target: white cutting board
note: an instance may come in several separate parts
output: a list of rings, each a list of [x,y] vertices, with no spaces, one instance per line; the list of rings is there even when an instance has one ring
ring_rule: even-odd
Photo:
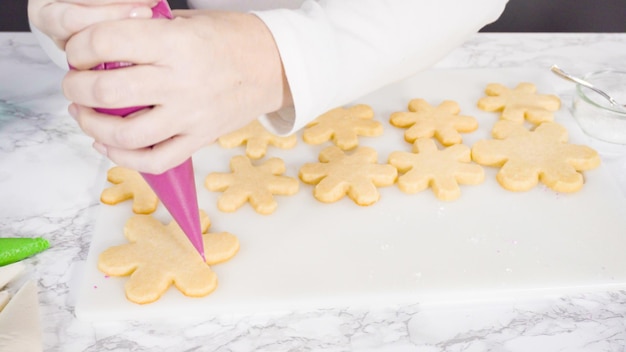
[[[359,207],[347,198],[332,204],[322,204],[312,197],[313,186],[302,184],[298,194],[290,197],[277,196],[279,206],[273,215],[257,215],[248,204],[233,214],[216,210],[216,201],[220,193],[208,191],[203,185],[206,174],[216,171],[228,171],[229,157],[244,153],[244,147],[226,150],[214,145],[199,151],[194,157],[199,204],[211,217],[213,232],[227,231],[239,236],[241,251],[230,261],[213,267],[219,278],[218,290],[204,298],[187,298],[172,287],[158,302],[142,306],[126,301],[123,288],[126,278],[107,278],[96,269],[97,256],[110,246],[126,243],[121,230],[131,214],[130,204],[100,207],[76,309],[78,318],[94,321],[107,320],[172,318],[177,316],[204,317],[225,313],[267,313],[277,311],[351,306],[373,308],[409,303],[434,304],[474,300],[537,297],[549,294],[564,294],[601,289],[626,289],[626,200],[604,167],[584,173],[586,185],[576,194],[558,194],[541,185],[528,192],[516,193],[503,190],[495,179],[496,169],[486,168],[486,182],[477,186],[462,186],[461,198],[450,203],[437,200],[430,190],[410,195],[400,192],[395,185],[380,189],[381,201],[369,207]],[[411,145],[403,140],[404,130],[391,126],[387,120],[393,111],[405,111],[410,99],[420,97],[435,105],[448,98],[460,103],[461,114],[475,116],[481,124],[478,131],[463,135],[467,146],[488,136],[498,114],[480,111],[475,106],[488,82],[498,82],[511,87],[522,81],[535,82],[540,93],[553,94],[548,70],[504,69],[428,71],[358,100],[369,105],[386,128],[383,137],[359,139],[361,144],[375,147],[379,153],[379,162],[385,163],[390,152],[396,150],[410,151]],[[315,162],[319,151],[330,144],[311,147],[300,140],[297,148],[290,150],[269,149],[268,156],[282,157],[287,165],[286,175],[296,177],[300,166],[306,162]],[[571,142],[583,144],[586,140],[566,108],[562,107],[555,119],[569,129]],[[164,221],[171,219],[161,205],[155,216]]]

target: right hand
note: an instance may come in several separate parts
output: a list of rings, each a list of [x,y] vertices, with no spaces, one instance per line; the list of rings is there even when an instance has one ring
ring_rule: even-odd
[[[119,20],[93,25],[71,37],[66,46],[68,62],[77,69],[69,71],[63,82],[63,90],[67,99],[73,102],[69,111],[84,132],[95,140],[94,147],[118,165],[157,175],[183,162],[197,150],[213,142],[222,135],[242,127],[262,115],[293,104],[277,46],[270,31],[256,15],[245,13],[205,11],[177,11],[173,20]],[[152,106],[122,118],[99,113],[93,107],[113,109],[131,106]],[[89,70],[101,62],[133,62],[132,66],[111,70]]]
[[[129,18],[151,18],[152,14],[151,9],[159,0],[29,0],[28,7],[28,17],[32,25],[51,38],[60,49],[64,50],[67,40],[75,34],[94,24],[105,21]]]

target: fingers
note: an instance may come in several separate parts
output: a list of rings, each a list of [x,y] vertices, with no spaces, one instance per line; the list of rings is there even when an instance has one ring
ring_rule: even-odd
[[[67,99],[80,105],[103,108],[120,108],[134,106],[149,106],[157,104],[162,101],[163,97],[167,96],[172,86],[168,81],[169,73],[167,68],[151,65],[137,65],[118,69],[94,71],[90,70],[82,71],[68,71],[62,82],[63,92]]]
[[[137,64],[146,64],[153,63],[162,58],[165,50],[172,50],[171,46],[165,49],[163,44],[165,36],[172,31],[165,30],[169,21],[163,20],[120,20],[91,26],[73,36],[67,43],[65,48],[69,63],[74,67],[81,70],[89,69],[103,62],[115,62],[122,61]],[[186,39],[180,37],[172,43]]]
[[[119,165],[130,167],[144,172],[159,173],[180,163],[201,147],[266,112],[274,111],[276,86],[281,84],[280,58],[277,53],[271,34],[260,45],[257,36],[244,34],[257,32],[262,23],[245,24],[253,18],[248,15],[236,22],[230,16],[217,19],[215,14],[196,18],[176,18],[172,20],[121,20],[92,25],[72,37],[66,47],[69,63],[79,70],[69,72],[63,82],[64,95],[75,104],[71,109],[81,128],[97,142],[93,146]],[[120,108],[132,106],[155,106],[122,118],[101,114],[89,107]],[[94,71],[89,69],[103,62],[132,62],[132,66],[112,70]],[[254,62],[271,63],[261,65]]]
[[[153,174],[159,174],[180,164],[197,150],[215,141],[218,136],[214,132],[191,127],[170,110],[159,107],[140,111],[123,118],[99,113],[90,108],[72,104],[68,109],[83,131],[95,140],[93,146],[97,151],[107,157],[118,165]]]
[[[183,123],[178,123],[176,119],[159,107],[145,109],[123,118],[117,116],[99,113],[93,109],[78,105],[73,103],[68,110],[78,123],[82,130],[96,141],[108,147],[129,150],[147,148],[163,142],[181,133],[186,127]]]
[[[116,116],[99,113],[92,109],[74,104],[68,109],[83,131],[95,139],[92,147],[118,165],[153,174],[159,174],[180,164],[191,154],[202,146],[202,139],[195,136],[180,134],[179,129],[172,125],[173,120],[170,115],[167,119],[157,108],[143,110],[123,118]]]
[[[121,4],[140,4],[147,5],[151,7],[155,6],[160,0],[58,0],[57,2],[71,3],[74,4],[96,6],[109,5],[114,3]]]
[[[153,147],[131,150],[119,149],[114,147],[106,146],[103,154],[116,164],[120,166],[131,168],[141,172],[155,174],[160,174],[183,163],[196,150],[202,146],[200,141],[188,135],[176,136]],[[103,146],[96,146],[94,142],[94,148],[97,150]]]
[[[152,14],[151,7],[153,1],[134,1],[131,3],[124,3],[106,4],[105,1],[97,1],[86,4],[81,4],[76,1],[64,2],[54,2],[43,5],[41,8],[34,7],[29,7],[29,17],[35,26],[41,30],[49,36],[63,48],[67,40],[76,33],[94,24],[107,21],[131,18],[151,18]]]
[[[200,141],[189,135],[182,135],[174,119],[162,113],[160,108],[147,108],[123,118],[118,116],[99,113],[92,109],[72,103],[68,110],[78,123],[81,129],[95,140],[93,146],[98,152],[106,156],[118,165],[128,167],[143,172],[158,174],[180,164],[199,147]]]

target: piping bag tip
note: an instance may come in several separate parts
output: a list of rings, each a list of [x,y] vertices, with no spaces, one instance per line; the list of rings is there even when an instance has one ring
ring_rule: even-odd
[[[161,174],[155,174],[143,173],[141,174],[157,195],[201,257],[205,260],[204,246],[200,222],[199,212],[192,159],[188,158],[185,162]]]
[[[154,174],[142,173],[144,178],[152,188],[204,261],[205,257],[203,240],[200,222],[192,161],[189,157],[184,163],[161,174]],[[153,18],[161,18],[172,19],[172,14],[169,5],[166,0],[160,0],[153,8]],[[115,109],[108,109],[96,108],[95,110],[100,112],[123,117],[145,108],[141,106]],[[121,62],[107,62],[92,68],[96,70],[108,70],[131,66],[133,63]]]
[[[206,261],[200,221],[192,159],[188,158],[185,162],[176,167],[158,175],[143,173],[144,178],[155,192],[164,205],[200,255],[205,263]],[[152,18],[160,18],[171,19],[173,16],[167,0],[161,0],[152,8],[153,14]]]
[[[144,178],[149,184],[200,255],[205,261],[204,246],[202,236],[192,162],[190,157],[182,164],[161,174],[142,174]],[[144,106],[108,109],[104,108],[94,108],[99,112],[124,117],[130,114],[148,107]],[[153,9],[153,18],[162,18],[171,19],[172,15],[169,5],[166,0],[160,0]],[[111,70],[129,66],[133,63],[123,62],[104,62],[93,68],[93,70]]]

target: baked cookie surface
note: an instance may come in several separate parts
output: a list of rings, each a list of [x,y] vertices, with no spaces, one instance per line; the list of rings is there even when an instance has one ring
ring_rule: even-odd
[[[534,124],[538,124],[554,120],[554,112],[560,108],[560,99],[555,95],[538,94],[536,86],[532,83],[522,82],[512,89],[498,83],[494,83],[488,84],[485,90],[486,97],[480,98],[477,104],[479,109],[490,112],[501,111],[500,119],[522,123],[526,120]]]
[[[404,134],[405,140],[412,143],[419,138],[429,138],[434,137],[442,144],[446,146],[462,143],[462,138],[460,133],[466,133],[474,131],[478,128],[478,123],[475,117],[459,115],[460,109],[459,105],[455,101],[445,100],[437,106],[431,106],[425,99],[412,99],[408,105],[408,112],[396,112],[390,115],[390,123],[394,126],[407,129]]]
[[[438,199],[447,201],[457,199],[461,193],[459,184],[466,184],[475,185],[481,183],[484,179],[484,171],[482,167],[471,162],[471,153],[470,148],[462,144],[458,144],[439,150],[432,139],[419,139],[415,141],[413,153],[397,151],[390,154],[389,163],[397,168],[403,174],[398,177],[398,186],[404,193],[416,193],[430,187]]]
[[[497,176],[497,180],[505,189],[513,191],[526,191],[532,189],[540,181],[550,188],[558,192],[574,192],[580,190],[584,182],[583,176],[579,171],[590,170],[600,165],[600,158],[597,152],[588,146],[569,144],[567,130],[562,126],[554,122],[546,122],[541,124],[532,131],[515,122],[501,120],[496,123],[492,131],[495,140],[480,140],[472,148],[472,159],[482,165],[500,167]]]
[[[211,222],[205,214],[201,214],[201,219],[205,253],[207,262],[203,261],[178,225],[173,221],[165,225],[150,215],[136,215],[128,220],[124,227],[124,234],[130,243],[108,248],[98,256],[98,269],[106,275],[115,276],[130,276],[124,288],[128,301],[140,304],[150,303],[159,299],[172,285],[185,295],[193,297],[208,296],[217,286],[217,276],[207,264],[214,264],[228,260],[237,253],[239,246],[238,238],[230,233],[206,234]]]
[[[297,138],[295,134],[287,136],[277,136],[270,132],[256,119],[243,128],[222,136],[218,139],[218,143],[225,148],[232,148],[246,144],[246,155],[252,159],[259,159],[265,156],[270,145],[283,149],[288,149],[294,147],[297,143]]]
[[[390,164],[377,164],[377,152],[371,147],[359,147],[348,155],[338,147],[330,146],[321,151],[319,155],[319,163],[306,163],[300,168],[299,177],[304,183],[316,185],[314,189],[315,198],[326,203],[335,202],[347,194],[357,205],[370,205],[378,201],[380,195],[376,187],[389,186],[395,182],[397,175],[397,169]]]
[[[208,175],[205,180],[205,187],[212,191],[219,191],[223,193],[218,200],[218,209],[225,212],[234,212],[248,201],[256,211],[261,214],[272,214],[278,205],[273,195],[292,195],[298,192],[300,182],[295,178],[282,175],[286,170],[284,162],[278,158],[271,158],[257,165],[253,165],[249,158],[242,156],[234,156],[230,162],[231,173],[225,173],[215,172]]]
[[[383,126],[380,122],[373,120],[374,116],[374,112],[370,106],[364,104],[360,104],[347,108],[340,107],[329,111],[319,116],[305,127],[302,137],[305,142],[309,144],[321,144],[327,141],[332,140],[334,144],[343,150],[350,150],[358,147],[358,136],[380,136],[383,132]]]
[[[114,205],[130,199],[133,200],[132,208],[134,213],[141,214],[149,214],[154,212],[157,208],[159,201],[158,197],[140,173],[134,170],[118,166],[114,166],[107,171],[107,180],[114,185],[104,189],[101,193],[100,200],[104,203],[110,205]]]

